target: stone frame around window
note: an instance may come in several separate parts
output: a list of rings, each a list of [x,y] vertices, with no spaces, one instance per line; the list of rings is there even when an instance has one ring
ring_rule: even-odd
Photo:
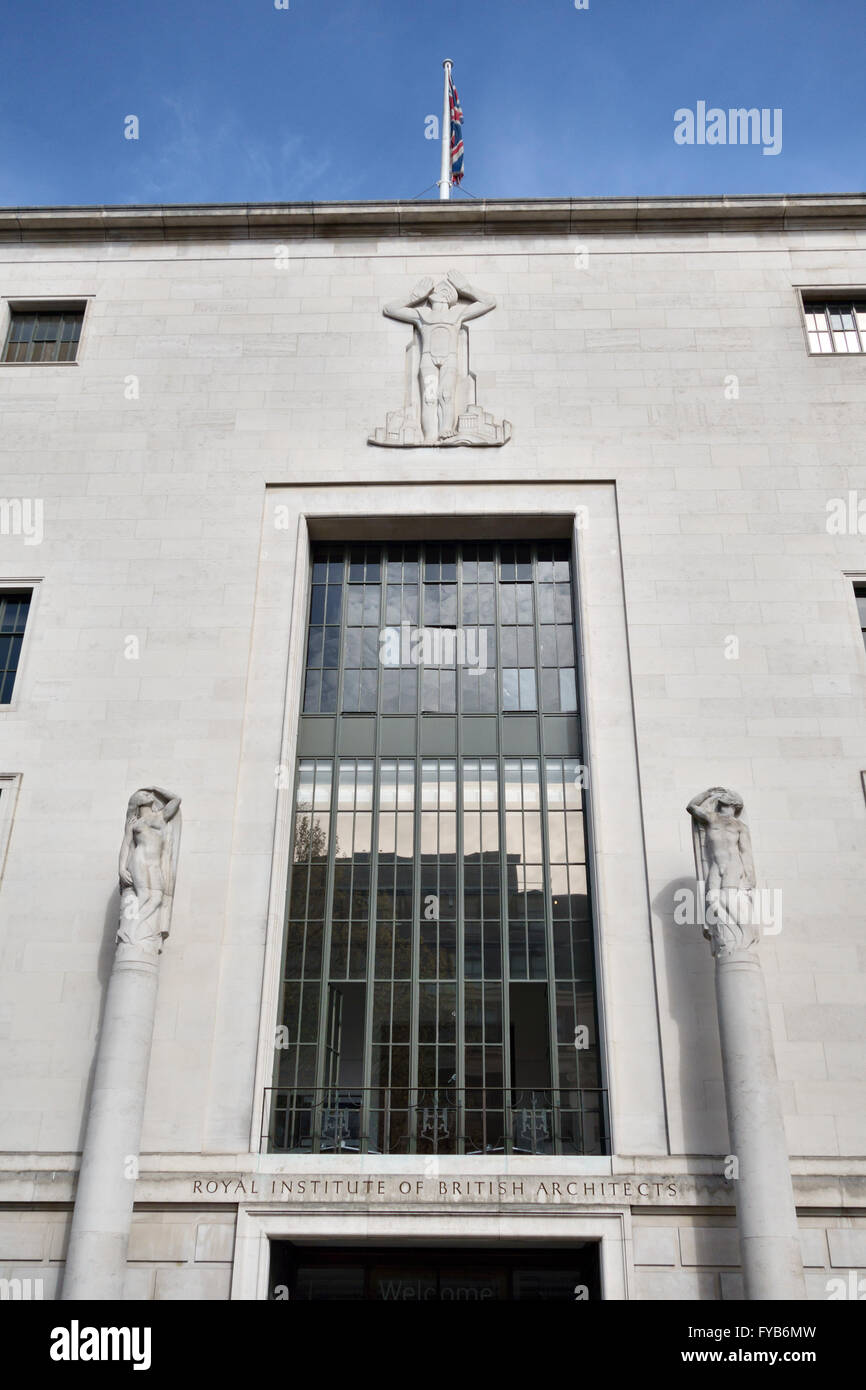
[[[595,932],[601,1041],[607,1057],[617,1057],[610,1078],[613,1152],[662,1154],[669,1150],[653,962],[655,926],[650,908],[644,847],[615,490],[612,483],[564,483],[559,479],[524,484],[506,480],[442,484],[406,480],[400,485],[405,510],[394,516],[394,481],[357,484],[273,484],[266,489],[252,660],[272,666],[279,646],[284,674],[279,771],[294,768],[304,664],[310,540],[407,538],[476,539],[580,535],[575,570],[580,649],[588,652],[588,682],[578,701],[587,712],[586,753],[590,782],[596,790],[590,846],[597,886]],[[275,836],[267,867],[269,884],[262,996],[256,1019],[259,1039],[254,1078],[229,1045],[217,1046],[216,1066],[243,1087],[248,1101],[250,1151],[259,1149],[263,1091],[271,1084],[291,835],[293,780],[288,774],[277,780]],[[232,1011],[231,1038],[244,1026],[227,994],[217,1007]],[[246,936],[242,931],[235,948],[242,953]]]
[[[807,357],[811,360],[837,360],[848,357],[863,358],[866,354],[866,314],[859,330],[861,348],[852,352],[839,352],[834,345],[827,351],[817,351],[811,346],[809,337],[810,331],[806,316],[810,311],[809,305],[825,306],[830,304],[862,302],[866,307],[866,290],[863,286],[833,285],[796,285],[794,288],[797,298],[801,326]]]
[[[841,573],[847,589],[850,619],[855,632],[859,632],[862,639],[862,648],[866,657],[866,626],[861,615],[858,599],[866,597],[866,570],[846,570]]]
[[[78,366],[83,358],[90,317],[90,306],[93,296],[80,294],[43,296],[21,296],[12,294],[0,298],[0,368],[43,368],[58,367],[65,368]],[[36,361],[14,362],[5,360],[13,315],[21,313],[61,313],[65,311],[82,313],[82,321],[75,357],[65,361]]]
[[[30,590],[30,605],[18,662],[11,700],[0,704],[0,718],[3,714],[14,712],[20,704],[22,688],[26,677],[27,662],[31,646],[42,576],[21,578],[5,577],[0,580],[0,598],[5,593],[11,591]]]

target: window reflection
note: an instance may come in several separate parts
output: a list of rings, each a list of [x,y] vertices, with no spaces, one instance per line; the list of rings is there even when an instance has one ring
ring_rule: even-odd
[[[329,712],[336,711],[336,703],[342,597],[343,564],[342,553],[336,550],[326,549],[317,554],[313,566],[307,652],[307,666],[304,694],[304,712]]]
[[[396,856],[402,859],[410,859],[414,849],[414,759],[383,759],[380,764],[379,837],[378,846],[380,855]]]
[[[535,727],[530,746],[544,750],[553,723],[557,739],[565,721],[542,721],[541,714],[577,715],[576,651],[569,542],[317,546],[313,556],[303,709],[308,715],[379,715],[375,748],[404,748],[367,757],[303,758],[299,761],[287,914],[282,1015],[292,1042],[277,1059],[278,1084],[316,1086],[329,1077],[362,1078],[370,1098],[366,1132],[372,1147],[432,1143],[414,1131],[409,1116],[409,1087],[463,1088],[462,1132],[435,1142],[479,1149],[505,1143],[505,1109],[497,1120],[490,1093],[516,1083],[508,1045],[509,989],[541,991],[550,1022],[549,1076],[563,1088],[601,1085],[594,1013],[594,959],[586,873],[582,770],[577,758],[509,755],[432,756],[424,752],[450,725],[429,715],[456,715],[457,748],[470,750]],[[351,1016],[352,1058],[340,1057],[339,997]],[[340,720],[333,747],[359,746],[342,742],[354,720]],[[386,660],[381,637],[387,628],[400,638]],[[528,714],[527,720],[483,720],[479,715]],[[587,1045],[576,1051],[575,1030],[587,1026]],[[430,1126],[447,1124],[434,1104]]]

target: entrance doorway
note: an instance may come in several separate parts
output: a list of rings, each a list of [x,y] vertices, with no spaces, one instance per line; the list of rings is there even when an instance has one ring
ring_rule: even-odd
[[[554,1250],[537,1247],[380,1247],[305,1247],[286,1240],[271,1240],[270,1299],[278,1301],[448,1301],[459,1302],[516,1301],[597,1301],[600,1297],[599,1246],[597,1241],[585,1241]]]

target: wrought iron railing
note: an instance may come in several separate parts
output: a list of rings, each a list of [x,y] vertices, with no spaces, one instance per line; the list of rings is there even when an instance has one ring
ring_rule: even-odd
[[[596,1089],[530,1090],[427,1088],[267,1088],[265,1089],[260,1149],[267,1152],[332,1154],[339,1153],[497,1154],[601,1155],[609,1153],[609,1120],[606,1090]]]

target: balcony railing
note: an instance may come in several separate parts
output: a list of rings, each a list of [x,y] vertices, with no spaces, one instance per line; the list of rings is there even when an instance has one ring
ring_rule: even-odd
[[[492,1154],[603,1155],[610,1152],[607,1092],[600,1089],[529,1090],[426,1088],[330,1088],[265,1089],[260,1149],[275,1153],[458,1154],[482,1156]]]

